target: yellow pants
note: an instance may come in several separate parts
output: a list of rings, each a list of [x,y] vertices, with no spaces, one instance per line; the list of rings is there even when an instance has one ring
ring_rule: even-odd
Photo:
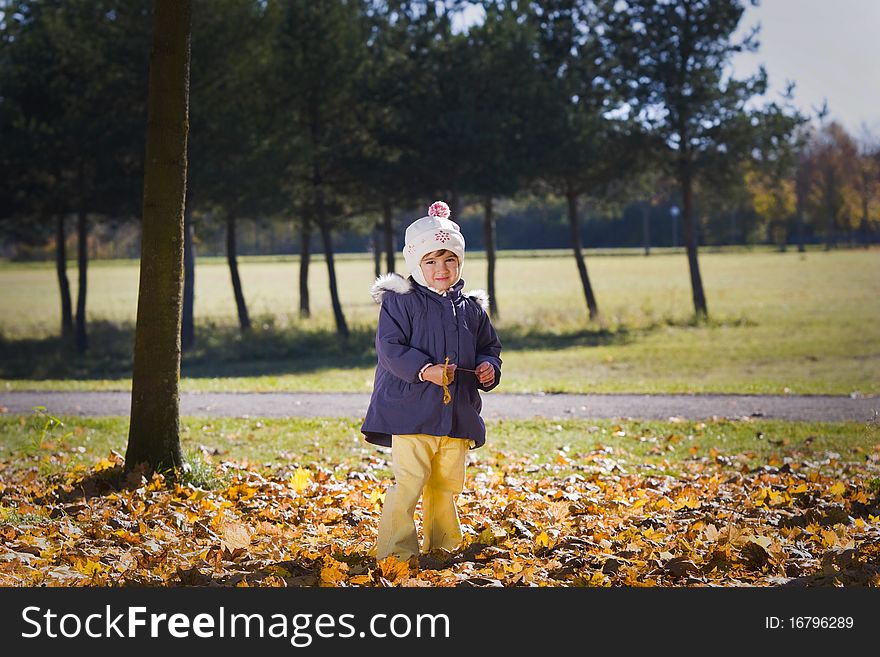
[[[422,528],[424,553],[436,548],[454,549],[460,544],[462,536],[454,497],[463,490],[465,471],[465,458],[470,442],[464,439],[417,434],[413,435],[393,435],[392,440],[392,466],[395,482],[386,495],[378,531],[377,561],[393,554],[403,560],[420,553],[414,516],[418,498],[422,496]]]

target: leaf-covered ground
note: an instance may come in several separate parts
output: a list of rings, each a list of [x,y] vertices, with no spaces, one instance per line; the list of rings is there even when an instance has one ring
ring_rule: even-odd
[[[758,468],[722,454],[684,458],[675,476],[650,465],[621,467],[613,448],[599,445],[589,452],[559,451],[553,463],[539,463],[521,454],[486,451],[469,464],[465,491],[458,499],[466,541],[456,553],[436,552],[406,563],[390,558],[378,563],[371,554],[384,494],[391,482],[382,476],[388,464],[375,454],[365,455],[359,465],[259,468],[229,461],[218,464],[226,483],[214,489],[123,474],[121,456],[114,452],[89,467],[72,465],[62,474],[41,474],[37,456],[0,461],[0,584],[10,586],[527,586],[880,586],[880,444],[861,451],[858,461],[848,462],[829,452],[807,459],[773,459]]]

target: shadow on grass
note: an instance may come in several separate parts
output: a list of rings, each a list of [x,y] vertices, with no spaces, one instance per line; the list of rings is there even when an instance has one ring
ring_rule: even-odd
[[[191,378],[250,377],[317,372],[328,369],[372,368],[376,362],[373,326],[354,326],[348,339],[340,338],[333,330],[300,326],[278,327],[271,320],[255,322],[254,327],[245,335],[235,326],[205,325],[197,328],[197,345],[183,354],[181,376]],[[110,380],[131,378],[135,325],[98,321],[89,324],[90,349],[86,355],[77,354],[72,344],[57,336],[11,340],[0,335],[0,378],[34,380],[68,379],[77,380]],[[709,328],[720,322],[663,319],[639,326],[618,325],[611,328],[595,325],[579,328],[558,329],[512,324],[499,329],[504,350],[562,350],[574,347],[593,347],[630,344],[650,333],[669,326],[688,328]]]
[[[262,321],[245,335],[234,326],[200,326],[197,331],[197,344],[182,355],[182,377],[202,378],[256,376],[314,372],[330,368],[349,368],[366,367],[375,365],[374,328],[354,327],[348,339],[339,338],[333,331],[298,328],[276,328]],[[77,354],[73,345],[58,336],[12,340],[0,337],[0,378],[36,380],[61,379],[96,380],[126,379],[131,377],[134,339],[134,325],[103,322],[89,323],[89,353]]]

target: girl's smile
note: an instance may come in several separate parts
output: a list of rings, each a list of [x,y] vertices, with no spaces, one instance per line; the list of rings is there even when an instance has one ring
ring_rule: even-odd
[[[446,291],[459,280],[459,262],[457,256],[448,250],[442,250],[426,254],[420,263],[420,267],[425,280],[429,286],[440,291]]]

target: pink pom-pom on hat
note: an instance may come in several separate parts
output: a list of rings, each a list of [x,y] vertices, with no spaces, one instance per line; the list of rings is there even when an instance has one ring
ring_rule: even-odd
[[[451,213],[449,207],[444,201],[436,201],[428,208],[428,216],[433,216],[442,219],[448,219]]]

